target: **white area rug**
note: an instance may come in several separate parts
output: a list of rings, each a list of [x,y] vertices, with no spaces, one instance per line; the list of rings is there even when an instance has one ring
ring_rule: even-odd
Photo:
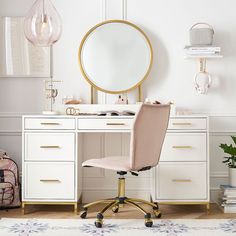
[[[4,218],[0,220],[0,236],[122,236],[147,236],[151,235],[166,236],[213,236],[236,235],[236,219],[226,220],[193,220],[189,219],[167,220],[154,220],[153,228],[145,228],[143,220],[119,220],[109,219],[105,220],[103,228],[99,229],[94,226],[94,219],[83,220],[77,219],[60,219],[58,220],[54,219],[50,220],[46,219],[12,219]]]

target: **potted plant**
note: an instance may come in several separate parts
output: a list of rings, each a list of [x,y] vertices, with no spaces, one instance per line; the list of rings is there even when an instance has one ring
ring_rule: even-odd
[[[219,147],[223,149],[224,153],[228,154],[229,156],[223,158],[226,159],[221,162],[225,163],[229,168],[229,183],[232,187],[236,187],[236,146],[234,146],[231,143],[230,145],[224,144],[220,144],[220,146]],[[235,136],[231,136],[232,139],[234,143],[234,145],[236,145],[236,138]]]

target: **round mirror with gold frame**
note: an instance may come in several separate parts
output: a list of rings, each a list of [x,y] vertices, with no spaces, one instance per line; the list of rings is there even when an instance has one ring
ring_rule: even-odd
[[[79,50],[79,64],[83,75],[93,88],[107,93],[118,94],[125,93],[139,87],[139,93],[141,84],[147,77],[151,69],[153,56],[152,47],[150,41],[145,33],[137,26],[127,21],[119,20],[111,20],[100,23],[96,25],[88,31],[82,40]]]

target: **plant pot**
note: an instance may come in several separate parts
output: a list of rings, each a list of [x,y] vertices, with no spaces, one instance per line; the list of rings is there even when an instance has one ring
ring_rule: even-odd
[[[232,187],[236,187],[236,168],[229,168],[229,183]]]

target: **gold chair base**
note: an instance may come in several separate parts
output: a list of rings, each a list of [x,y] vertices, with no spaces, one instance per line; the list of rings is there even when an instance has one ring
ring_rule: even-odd
[[[86,218],[88,210],[90,207],[101,203],[107,203],[104,208],[100,210],[97,214],[97,219],[95,222],[95,226],[99,228],[101,228],[103,223],[103,214],[107,212],[110,209],[112,209],[113,213],[118,213],[120,207],[122,207],[124,203],[133,207],[139,211],[143,214],[144,214],[145,222],[145,226],[150,227],[151,227],[153,223],[151,219],[151,214],[138,204],[139,203],[147,204],[153,208],[153,213],[156,218],[160,218],[161,217],[161,213],[159,210],[158,204],[141,199],[131,198],[127,198],[125,195],[125,179],[123,176],[119,178],[118,187],[118,197],[108,199],[100,200],[87,204],[83,206],[84,211],[81,212],[80,217],[82,218]]]
[[[158,205],[157,203],[153,203],[142,199],[124,198],[124,199],[121,203],[118,197],[117,198],[109,199],[105,199],[93,202],[90,203],[83,206],[85,212],[86,211],[87,211],[89,207],[99,204],[104,203],[108,204],[98,213],[102,213],[102,214],[106,212],[111,208],[113,212],[116,211],[112,209],[114,206],[114,209],[120,207],[120,205],[126,204],[131,206],[138,210],[145,215],[148,213],[147,211],[142,208],[144,207],[139,206],[138,203],[141,203],[146,204],[152,207],[153,207],[154,210],[158,210]]]

